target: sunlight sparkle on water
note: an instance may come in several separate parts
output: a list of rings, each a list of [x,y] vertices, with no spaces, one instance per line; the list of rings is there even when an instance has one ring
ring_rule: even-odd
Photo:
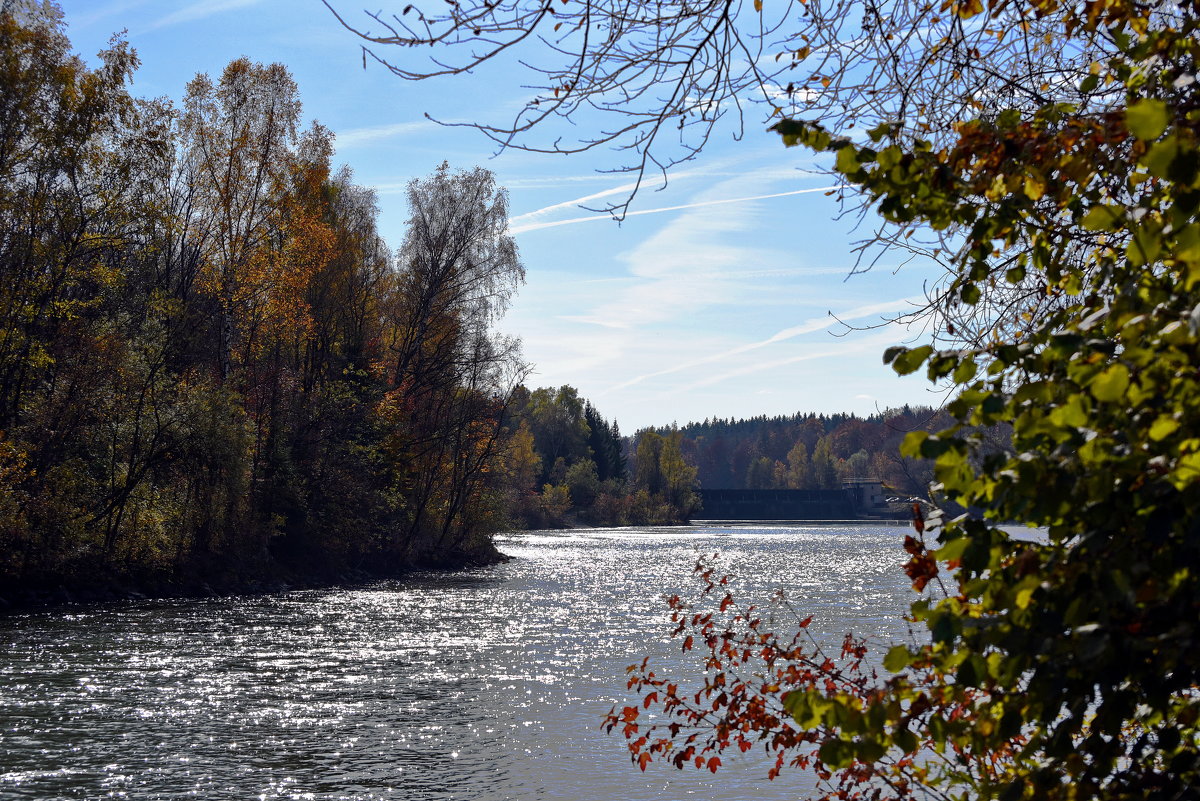
[[[627,700],[624,667],[648,655],[665,670],[682,670],[678,646],[666,640],[668,613],[661,596],[696,589],[690,570],[699,555],[720,552],[722,569],[739,576],[738,594],[761,601],[782,587],[799,607],[817,616],[812,628],[833,643],[851,630],[881,644],[905,637],[904,610],[912,595],[901,569],[903,529],[893,526],[892,525],[704,527],[533,532],[502,536],[498,547],[518,558],[489,568],[448,574],[423,574],[366,588],[295,592],[271,596],[116,604],[70,613],[28,614],[0,620],[0,642],[8,657],[0,667],[0,797],[46,801],[106,796],[145,799],[252,797],[263,799],[624,799],[631,801],[732,798],[793,799],[810,784],[806,776],[790,773],[770,783],[759,751],[728,761],[718,776],[652,765],[644,775],[631,765],[621,738],[603,734],[599,723],[612,704]]]

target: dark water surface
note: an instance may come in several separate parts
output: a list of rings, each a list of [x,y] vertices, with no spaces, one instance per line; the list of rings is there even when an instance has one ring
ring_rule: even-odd
[[[626,699],[624,667],[648,654],[669,667],[679,652],[666,638],[667,614],[660,595],[695,587],[689,573],[698,553],[720,551],[725,568],[746,579],[738,594],[763,599],[782,586],[805,613],[816,613],[813,628],[836,641],[849,629],[882,642],[905,636],[901,614],[912,597],[901,565],[903,528],[872,523],[533,532],[500,537],[500,549],[518,558],[508,564],[457,573],[421,575],[364,588],[183,601],[141,601],[21,615],[0,620],[0,799],[562,799],[567,800],[794,799],[810,782],[794,772],[768,783],[766,763],[758,750],[730,760],[717,776],[653,765],[644,775],[631,765],[622,738],[603,734],[599,723],[614,702]]]

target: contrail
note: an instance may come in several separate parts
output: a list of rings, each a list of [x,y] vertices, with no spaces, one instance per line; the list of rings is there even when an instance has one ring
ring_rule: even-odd
[[[385,139],[400,135],[405,135],[432,128],[433,124],[425,121],[411,121],[399,123],[351,129],[341,132],[335,132],[335,141],[338,148],[347,148],[360,146],[366,143],[381,139]]]
[[[574,207],[601,198],[631,191],[637,187],[637,183],[628,183],[575,199],[558,203],[520,215],[509,220],[510,226],[515,222],[526,218],[539,217],[562,208]],[[531,223],[523,225],[518,225],[515,229],[510,227],[510,233],[513,233],[538,227],[538,224]]]
[[[835,191],[847,186],[843,184],[831,186],[805,189],[754,196],[712,200],[652,209],[638,210],[627,212],[626,217],[674,211],[723,204],[753,201],[810,193]],[[511,227],[508,234],[512,235],[545,228],[580,223],[611,220],[613,218],[597,214],[591,216],[541,223],[533,223]]]
[[[824,317],[810,319],[799,325],[778,332],[767,339],[746,344],[701,358],[635,377],[605,389],[601,395],[620,390],[640,383],[648,379],[719,361],[808,333],[824,330],[831,325],[831,320],[852,320],[909,308],[915,303],[922,300],[922,296],[911,296],[898,300],[866,305],[846,310],[835,316],[830,312]],[[782,364],[791,362],[785,360]]]

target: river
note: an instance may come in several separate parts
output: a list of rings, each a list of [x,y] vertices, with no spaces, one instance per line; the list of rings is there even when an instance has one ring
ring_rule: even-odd
[[[694,591],[691,567],[700,553],[720,552],[722,568],[740,577],[738,595],[763,600],[782,587],[802,611],[816,615],[811,628],[834,642],[850,629],[881,645],[905,637],[902,615],[912,596],[901,566],[903,526],[853,523],[607,529],[519,533],[498,537],[499,548],[516,558],[505,564],[455,573],[425,574],[363,587],[214,599],[124,602],[0,617],[0,799],[520,799],[650,801],[693,799],[793,799],[812,783],[793,771],[769,783],[765,759],[758,750],[730,759],[717,775],[654,765],[644,774],[631,764],[622,737],[602,732],[600,722],[613,703],[627,699],[624,667],[646,656],[669,667],[680,659],[678,644],[668,641],[664,593]]]

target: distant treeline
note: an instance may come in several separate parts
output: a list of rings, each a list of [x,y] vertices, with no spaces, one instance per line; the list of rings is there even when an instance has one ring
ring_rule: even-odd
[[[847,479],[868,478],[881,480],[888,491],[904,497],[927,497],[934,477],[932,460],[900,456],[899,444],[913,430],[937,431],[950,424],[946,412],[927,407],[905,407],[861,418],[851,414],[767,416],[733,420],[712,419],[679,427],[646,429],[626,438],[571,386],[530,390],[520,387],[514,394],[507,428],[512,432],[506,457],[512,526],[523,527],[554,527],[573,524],[614,525],[668,524],[687,521],[693,513],[703,516],[697,489],[839,489]],[[1000,451],[1011,447],[1007,430],[977,430],[977,435]]]
[[[687,463],[681,451],[682,437],[678,431],[642,431],[633,439],[622,437],[616,422],[609,423],[571,386],[530,390],[519,388],[514,395],[509,429],[513,432],[509,454],[512,525],[520,527],[556,527],[574,523],[611,526],[685,523],[698,504],[695,467]]]
[[[182,104],[133,98],[127,90],[138,59],[118,38],[93,71],[71,53],[59,12],[48,4],[35,11],[0,12],[0,595],[12,588],[130,581],[135,586],[259,577],[284,564],[308,573],[493,559],[490,533],[510,523],[506,423],[523,370],[515,344],[490,330],[524,275],[507,228],[506,198],[487,171],[454,172],[445,165],[408,188],[411,216],[403,244],[393,253],[376,232],[376,197],[331,164],[334,135],[315,123],[301,131],[298,89],[284,66],[235,61],[215,80],[200,74],[187,86]]]
[[[700,487],[715,489],[831,489],[840,488],[844,479],[877,478],[897,494],[926,496],[933,476],[931,460],[901,457],[898,447],[907,432],[915,430],[937,431],[951,424],[947,413],[929,408],[908,406],[862,418],[847,414],[820,415],[809,414],[729,420],[713,419],[680,427],[682,453],[687,461],[696,467]],[[990,432],[1003,446],[1004,432]]]

